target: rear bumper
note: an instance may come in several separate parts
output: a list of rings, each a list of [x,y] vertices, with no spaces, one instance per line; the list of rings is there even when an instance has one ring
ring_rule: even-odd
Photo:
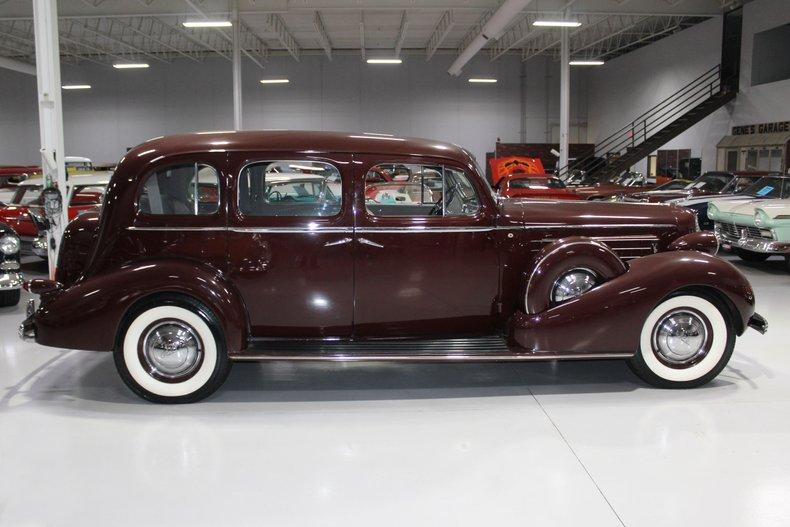
[[[768,323],[766,319],[757,313],[754,313],[749,319],[748,323],[748,327],[752,328],[762,334],[766,333],[768,329]]]

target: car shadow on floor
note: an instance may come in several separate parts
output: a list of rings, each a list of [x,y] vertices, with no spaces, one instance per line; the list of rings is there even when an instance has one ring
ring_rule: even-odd
[[[623,393],[646,387],[627,367],[623,360],[607,361],[578,361],[560,362],[436,364],[384,363],[340,363],[298,362],[246,363],[235,364],[223,387],[201,404],[236,402],[254,403],[407,400],[523,396],[534,395]],[[133,394],[122,382],[116,372],[111,354],[71,351],[57,355],[12,386],[0,400],[0,410],[21,404],[25,401],[51,403],[72,403],[76,401],[138,405],[149,404]],[[734,378],[723,375],[702,389],[714,389],[733,384]]]

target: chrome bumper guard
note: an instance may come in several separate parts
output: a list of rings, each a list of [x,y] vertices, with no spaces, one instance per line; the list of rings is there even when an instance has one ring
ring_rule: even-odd
[[[750,327],[762,334],[766,333],[768,329],[768,323],[766,319],[757,313],[754,313],[750,318],[748,322],[748,327]]]
[[[29,299],[26,308],[26,319],[18,326],[18,334],[21,339],[26,342],[31,342],[35,341],[36,335],[36,329],[35,322],[32,320],[36,310],[35,301],[34,299]]]
[[[4,270],[0,270],[0,290],[13,290],[21,288],[24,281],[20,272],[16,271]]]
[[[48,258],[48,252],[47,237],[40,235],[35,237],[32,241],[32,250],[33,254],[42,258]]]

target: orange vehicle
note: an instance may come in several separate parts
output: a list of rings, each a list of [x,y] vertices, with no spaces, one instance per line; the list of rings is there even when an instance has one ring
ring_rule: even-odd
[[[574,200],[580,200],[585,199],[568,187],[558,178],[550,174],[531,174],[515,173],[500,179],[495,188],[499,196],[506,198],[528,198]]]

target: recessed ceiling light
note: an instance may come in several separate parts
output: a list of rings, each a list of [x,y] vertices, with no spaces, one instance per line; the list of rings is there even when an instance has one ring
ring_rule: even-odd
[[[285,78],[275,78],[271,79],[261,79],[260,82],[262,84],[286,84],[290,82],[289,79]]]
[[[604,61],[598,60],[571,60],[568,65],[575,66],[599,66],[604,64]]]
[[[389,59],[383,58],[370,58],[365,61],[369,64],[401,64],[403,59],[395,58]]]
[[[470,83],[497,83],[497,79],[495,78],[469,78],[468,81]]]
[[[544,27],[579,27],[582,25],[580,21],[566,20],[538,20],[533,22],[533,26]]]
[[[85,84],[76,84],[72,85],[62,85],[62,89],[67,90],[80,90],[91,89],[91,85]]]
[[[232,23],[227,20],[204,20],[200,21],[187,21],[182,23],[183,26],[189,28],[210,28],[227,27],[231,27]]]
[[[116,63],[112,65],[116,69],[131,69],[148,68],[150,64],[146,63]]]

